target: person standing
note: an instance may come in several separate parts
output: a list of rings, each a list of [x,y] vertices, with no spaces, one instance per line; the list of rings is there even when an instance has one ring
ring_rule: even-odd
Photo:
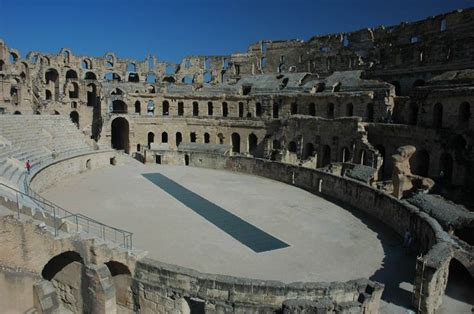
[[[31,166],[31,164],[29,160],[27,160],[25,164],[25,166],[27,170],[28,174],[30,174]]]

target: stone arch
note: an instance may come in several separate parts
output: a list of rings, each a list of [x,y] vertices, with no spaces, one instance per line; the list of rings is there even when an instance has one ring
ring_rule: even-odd
[[[321,148],[321,157],[319,160],[319,167],[323,167],[331,163],[331,149],[329,145],[322,145]]]
[[[151,144],[154,143],[155,135],[153,132],[148,132],[147,137],[147,144],[149,149],[151,148]]]
[[[362,149],[361,149],[359,153],[359,163],[362,165],[367,165],[367,154],[366,150]]]
[[[71,263],[76,262],[84,264],[84,260],[80,254],[74,251],[67,251],[55,256],[49,260],[42,270],[41,275],[44,279],[51,281],[58,273]]]
[[[472,287],[474,287],[474,278],[472,273],[456,258],[452,258],[449,264],[446,286],[444,294],[449,297],[464,305],[464,309],[457,308],[460,312],[466,310],[466,313],[471,311],[474,303],[474,299]]]
[[[366,113],[367,121],[372,122],[374,121],[374,104],[372,103],[368,103],[367,106]]]
[[[261,103],[257,102],[256,105],[255,109],[255,113],[256,117],[261,117],[263,112]]]
[[[217,140],[220,145],[224,144],[224,138],[225,138],[223,134],[222,133],[218,133],[217,136]]]
[[[207,108],[208,109],[207,112],[208,116],[213,116],[213,110],[214,112],[213,108],[214,110],[213,104],[210,100],[207,105],[208,105]]]
[[[134,105],[135,107],[135,113],[141,114],[141,105],[140,101],[137,100]]]
[[[73,111],[71,112],[70,113],[70,118],[73,123],[79,128],[80,126],[80,120],[79,113],[77,111]]]
[[[238,105],[238,115],[239,117],[243,117],[244,115],[244,104],[241,102],[239,102]]]
[[[417,103],[413,102],[409,104],[409,112],[408,123],[411,125],[415,125],[417,124],[418,116],[418,112],[419,108]]]
[[[330,119],[334,119],[335,115],[335,105],[332,103],[328,103],[327,106],[327,118]]]
[[[347,103],[346,106],[345,115],[348,116],[353,116],[354,112],[354,107],[352,103]]]
[[[175,135],[175,142],[177,147],[179,146],[182,141],[182,134],[181,132],[177,132]]]
[[[130,128],[129,123],[127,119],[123,117],[117,117],[112,121],[111,126],[111,140],[112,148],[120,150],[124,150],[127,153],[129,153],[129,136]]]
[[[232,151],[236,153],[240,153],[240,136],[239,134],[234,132],[233,134],[232,132],[231,139],[232,147]]]
[[[296,103],[292,103],[291,105],[291,109],[289,110],[291,110],[290,114],[293,115],[299,114],[298,113],[298,104]]]
[[[274,119],[278,119],[279,117],[279,105],[276,103],[274,103],[272,108],[273,108],[272,116]]]
[[[452,157],[449,153],[445,152],[441,155],[439,163],[440,175],[441,180],[446,183],[451,183],[451,181],[453,173],[453,159]]]
[[[114,100],[112,103],[112,112],[115,113],[127,113],[128,110],[127,105],[124,101],[120,100]]]
[[[442,128],[443,124],[443,105],[440,103],[436,103],[433,108],[433,127],[438,128]]]
[[[310,116],[316,116],[316,105],[314,103],[310,103],[308,106],[308,112]]]
[[[421,150],[417,150],[411,159],[410,162],[411,169],[413,174],[419,175],[424,177],[428,177],[429,175],[429,171],[430,157],[428,151],[425,149],[419,149]]]
[[[290,141],[288,145],[288,151],[291,153],[297,153],[297,145],[295,141]]]
[[[392,84],[395,88],[395,94],[396,96],[400,96],[401,94],[401,86],[399,82],[397,81],[393,81],[389,84]]]
[[[382,164],[379,170],[379,171],[378,175],[379,179],[383,179],[385,176],[385,174],[389,172],[387,168],[387,164],[385,147],[383,145],[379,144],[374,147],[379,153],[382,158]]]
[[[78,79],[78,76],[76,71],[71,69],[66,72],[66,79]]]
[[[222,115],[223,117],[227,117],[228,115],[228,106],[227,102],[223,102],[222,105]]]
[[[349,162],[351,160],[351,156],[350,151],[347,147],[343,147],[341,150],[341,162]]]
[[[68,84],[68,95],[70,99],[75,99],[79,97],[79,86],[77,82],[72,82]]]
[[[166,132],[162,132],[161,137],[162,144],[163,143],[168,143],[168,133]]]
[[[250,154],[255,156],[257,154],[258,144],[258,140],[257,136],[253,133],[251,133],[248,137],[248,150]]]
[[[193,107],[193,116],[199,116],[199,103],[195,101],[192,103]]]
[[[128,78],[128,82],[131,82],[136,83],[140,82],[140,78],[138,74],[139,73],[129,73]]]
[[[169,103],[166,99],[164,102],[163,100],[162,107],[162,115],[164,116],[168,116],[169,114],[170,106],[169,108]]]
[[[314,155],[314,151],[315,149],[313,144],[311,143],[306,143],[304,150],[304,159],[307,159],[313,156]]]
[[[87,106],[96,107],[98,102],[97,95],[97,89],[95,84],[91,83],[87,85]]]
[[[91,71],[89,71],[85,73],[84,78],[86,80],[97,80],[97,77],[95,73]]]
[[[59,99],[59,74],[57,70],[53,68],[49,68],[45,73],[45,79],[46,85],[52,86],[54,89],[54,99],[57,100]]]
[[[460,126],[463,127],[468,126],[471,115],[470,105],[468,102],[464,102],[460,104],[458,112],[458,121]]]
[[[130,270],[128,266],[118,261],[111,260],[105,263],[105,264],[110,272],[115,287],[115,291],[116,303],[117,304],[125,308],[129,308],[131,304],[135,304],[131,293],[130,292],[133,283]]]

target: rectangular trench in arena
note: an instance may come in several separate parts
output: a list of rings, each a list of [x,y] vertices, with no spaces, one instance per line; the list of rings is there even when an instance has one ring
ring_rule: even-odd
[[[145,178],[159,187],[164,191],[179,201],[199,215],[235,239],[255,252],[258,253],[289,247],[288,244],[276,238],[228,211],[193,192],[165,176],[159,173],[148,173],[142,174]]]

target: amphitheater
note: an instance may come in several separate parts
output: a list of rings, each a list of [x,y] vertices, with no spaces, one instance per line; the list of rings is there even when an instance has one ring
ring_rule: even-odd
[[[161,61],[151,55],[142,61],[121,59],[111,52],[102,57],[80,56],[65,48],[54,54],[33,51],[24,56],[0,39],[0,309],[4,313],[473,313],[474,304],[474,8],[431,17],[419,21],[315,37],[308,40],[260,41],[249,46],[247,52],[220,56],[188,56],[178,64]],[[24,167],[27,161],[33,166],[28,172]]]

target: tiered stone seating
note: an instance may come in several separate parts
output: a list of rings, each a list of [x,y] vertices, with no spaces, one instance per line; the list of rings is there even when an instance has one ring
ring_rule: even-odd
[[[80,130],[70,121],[69,117],[56,115],[0,115],[0,135],[3,140],[3,145],[0,145],[0,176],[2,180],[7,183],[19,186],[25,175],[25,164],[26,160],[30,160],[34,170],[50,162],[55,158],[62,158],[71,155],[86,153],[93,150]]]

